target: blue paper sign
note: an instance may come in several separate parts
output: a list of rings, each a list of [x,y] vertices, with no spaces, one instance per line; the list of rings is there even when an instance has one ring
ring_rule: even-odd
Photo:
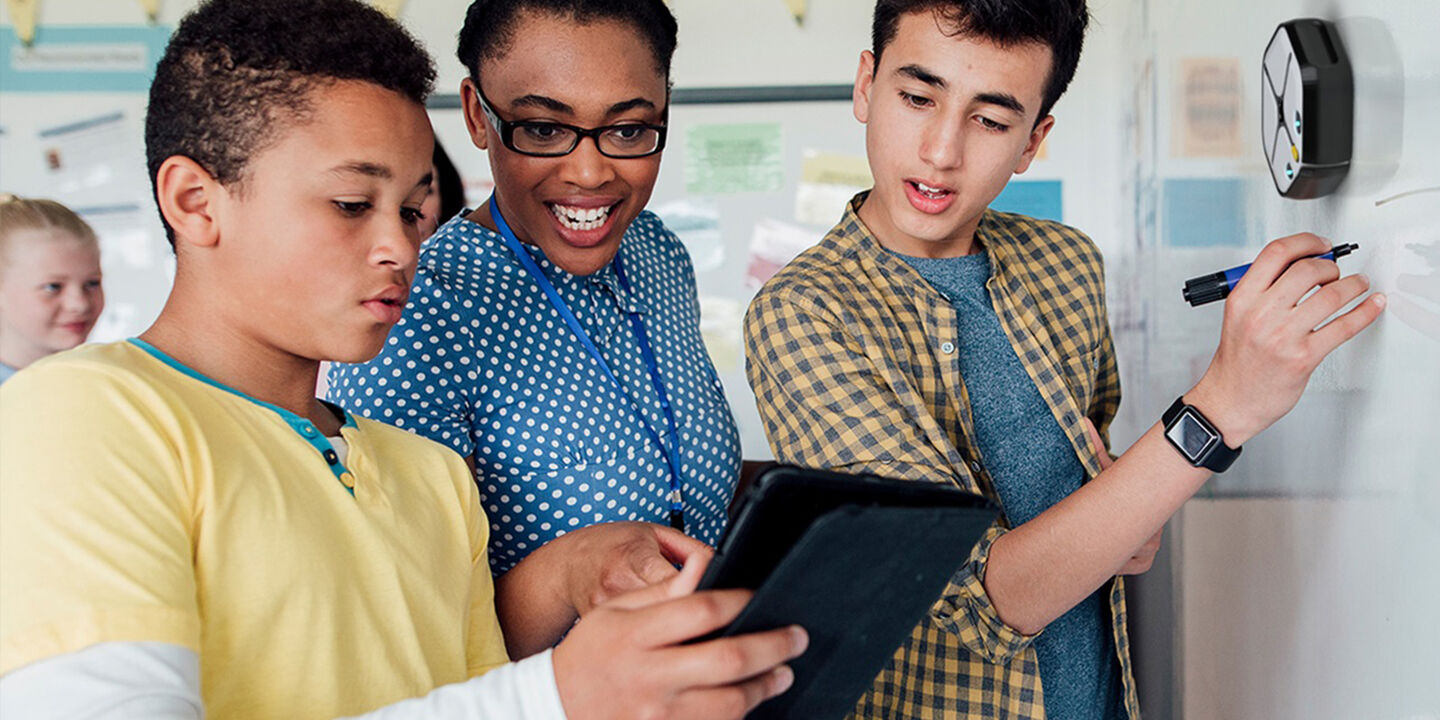
[[[28,47],[22,45],[10,26],[0,28],[0,92],[32,93],[79,92],[147,92],[156,66],[173,29],[163,26],[39,26],[36,31],[34,43]]]
[[[990,205],[991,209],[1003,212],[1014,213],[1036,218],[1063,222],[1062,182],[1058,180],[1040,180],[1034,181],[1012,180]]]

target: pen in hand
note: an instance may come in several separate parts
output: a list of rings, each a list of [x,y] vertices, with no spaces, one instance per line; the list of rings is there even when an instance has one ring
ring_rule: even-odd
[[[1251,263],[1226,270],[1189,279],[1185,283],[1183,290],[1184,298],[1193,306],[1199,306],[1226,298],[1251,266]],[[1329,252],[1311,257],[1334,261],[1358,249],[1360,245],[1351,243],[1334,246]]]

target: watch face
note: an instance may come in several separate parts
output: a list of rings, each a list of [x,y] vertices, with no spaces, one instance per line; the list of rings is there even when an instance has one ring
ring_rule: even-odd
[[[1166,431],[1167,436],[1175,446],[1181,450],[1192,463],[1199,461],[1218,440],[1218,435],[1193,414],[1187,406]]]

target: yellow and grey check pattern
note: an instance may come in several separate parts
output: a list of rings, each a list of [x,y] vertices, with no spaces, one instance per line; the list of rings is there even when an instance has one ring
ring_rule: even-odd
[[[951,304],[910,266],[881,247],[857,215],[866,193],[851,201],[841,221],[819,245],[802,254],[768,282],[749,307],[745,325],[748,374],[776,459],[797,465],[955,485],[999,501],[977,447],[956,345],[957,315]],[[1014,349],[1091,477],[1100,471],[1097,452],[1081,421],[1089,416],[1105,438],[1120,401],[1119,376],[1106,314],[1102,258],[1084,234],[1057,223],[987,210],[977,230],[977,240],[989,253],[994,273],[987,284],[994,307]],[[854,708],[854,718],[1044,718],[1043,690],[1032,639],[1003,624],[982,585],[990,544],[1009,528],[1002,513],[932,608]],[[1108,588],[1128,716],[1139,719],[1129,651],[1122,582],[1117,577]]]

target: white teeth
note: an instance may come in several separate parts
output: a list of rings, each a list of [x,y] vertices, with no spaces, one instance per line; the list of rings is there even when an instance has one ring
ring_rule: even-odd
[[[611,207],[587,208],[579,208],[553,204],[549,206],[553,213],[565,228],[583,231],[596,229],[604,225]]]
[[[917,188],[923,193],[933,198],[943,197],[948,192],[944,190],[945,189],[932,187],[917,181],[915,184]]]

